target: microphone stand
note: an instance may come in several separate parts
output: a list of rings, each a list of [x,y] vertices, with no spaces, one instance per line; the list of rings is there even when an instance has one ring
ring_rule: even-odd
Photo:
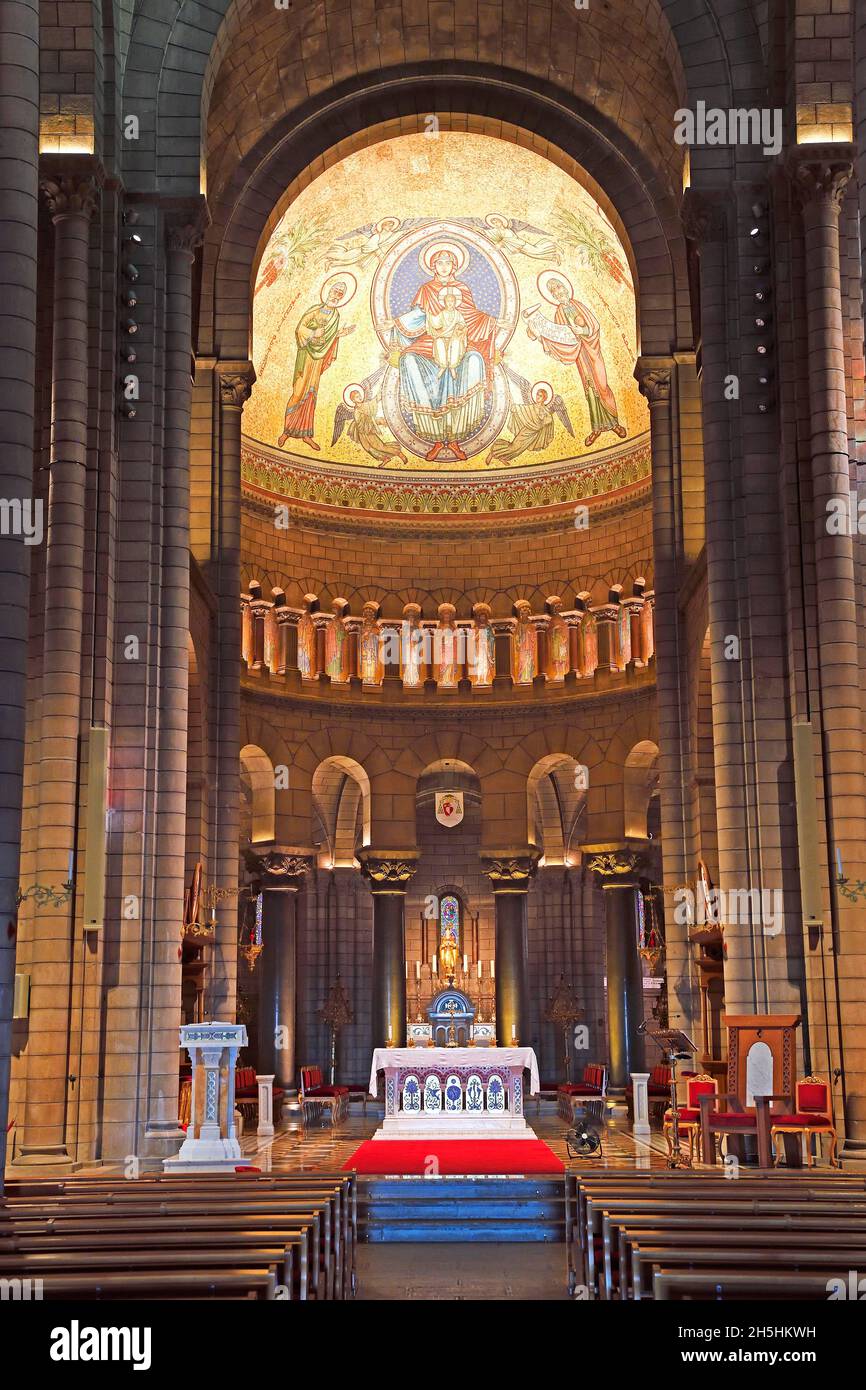
[[[672,1124],[672,1152],[667,1161],[667,1167],[674,1169],[680,1168],[689,1169],[693,1167],[690,1155],[683,1152],[680,1146],[679,1113],[676,1068],[678,1061],[687,1060],[696,1053],[697,1047],[688,1036],[680,1030],[670,1029],[649,1029],[645,1021],[638,1026],[638,1031],[651,1038],[659,1048],[671,1071],[670,1094],[670,1105]]]

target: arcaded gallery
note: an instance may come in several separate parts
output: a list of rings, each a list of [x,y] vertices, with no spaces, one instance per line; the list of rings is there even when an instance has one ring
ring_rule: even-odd
[[[156,1370],[135,1340],[100,1341],[101,1322],[151,1324],[192,1300],[216,1336],[210,1301],[306,1301],[359,1302],[423,1300],[628,1303],[595,1330],[661,1327],[750,1321],[710,1303],[810,1302],[792,1321],[809,1326],[816,1304],[866,1298],[866,376],[866,4],[854,0],[118,0],[0,0],[0,902],[0,1299],[49,1305],[52,1360],[124,1360]],[[657,1370],[684,1364],[673,1331]]]

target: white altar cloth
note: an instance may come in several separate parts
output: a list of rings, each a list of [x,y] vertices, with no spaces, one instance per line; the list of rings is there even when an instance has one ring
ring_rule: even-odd
[[[373,1097],[377,1097],[377,1072],[387,1067],[432,1070],[446,1070],[454,1066],[474,1067],[521,1066],[530,1071],[529,1095],[538,1094],[540,1083],[537,1059],[533,1049],[528,1047],[406,1048],[385,1047],[373,1050],[369,1092]]]
[[[377,1071],[385,1073],[385,1112],[382,1126],[375,1133],[373,1139],[452,1138],[528,1139],[536,1137],[523,1117],[524,1069],[530,1070],[530,1095],[539,1091],[538,1064],[533,1048],[516,1047],[420,1048],[377,1048],[373,1054],[369,1093],[377,1096]]]

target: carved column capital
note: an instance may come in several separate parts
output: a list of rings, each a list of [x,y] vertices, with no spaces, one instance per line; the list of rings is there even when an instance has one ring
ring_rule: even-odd
[[[699,245],[725,240],[728,233],[727,196],[723,190],[699,191],[689,187],[684,191],[681,209],[681,218],[686,237]]]
[[[583,864],[591,872],[597,874],[604,888],[617,887],[627,887],[635,885],[646,863],[645,853],[629,846],[601,846],[597,848],[586,847],[583,854]]]
[[[395,894],[404,895],[417,869],[417,851],[412,851],[363,849],[357,854],[363,876],[368,879],[373,894]]]
[[[528,847],[524,850],[484,853],[480,855],[484,872],[490,880],[494,894],[503,893],[527,893],[530,879],[534,876],[541,855],[539,850],[533,847]]]
[[[826,204],[839,214],[847,185],[853,174],[853,148],[846,144],[817,145],[801,146],[792,151],[788,161],[788,172],[797,201],[804,210],[810,203]]]
[[[314,862],[313,856],[298,850],[273,848],[260,852],[249,846],[244,853],[246,868],[250,875],[258,880],[263,891],[277,889],[296,891],[301,887],[304,878],[311,868]]]
[[[637,361],[634,372],[634,376],[638,383],[640,392],[648,401],[651,408],[656,405],[669,402],[671,392],[673,358],[655,358],[642,356]]]
[[[194,258],[197,248],[201,245],[210,222],[210,215],[206,200],[203,196],[180,208],[169,211],[166,216],[166,243],[169,251],[187,257],[191,262]]]
[[[251,362],[219,362],[215,368],[219,381],[221,406],[225,409],[242,410],[245,403],[249,398],[256,379],[255,370]]]
[[[58,171],[41,179],[40,187],[53,221],[71,215],[80,215],[89,220],[95,212],[103,180],[102,171],[92,166],[86,170]]]

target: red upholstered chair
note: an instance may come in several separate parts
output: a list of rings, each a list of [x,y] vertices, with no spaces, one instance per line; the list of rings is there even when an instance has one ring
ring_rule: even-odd
[[[837,1137],[831,1114],[829,1083],[818,1076],[811,1075],[796,1084],[794,1112],[771,1114],[771,1140],[776,1164],[781,1156],[776,1146],[776,1138],[787,1133],[805,1135],[808,1167],[813,1165],[811,1136],[815,1135],[820,1157],[820,1137],[825,1134],[830,1136],[830,1163],[832,1167],[840,1166],[837,1156]]]
[[[349,1097],[349,1087],[324,1085],[321,1070],[318,1066],[306,1066],[300,1068],[301,1086],[301,1104],[305,1123],[313,1119],[317,1119],[327,1112],[333,1125],[345,1118],[348,1113]]]
[[[237,1067],[235,1071],[235,1103],[246,1121],[251,1118],[258,1109],[258,1086],[256,1078],[256,1069],[252,1067]],[[284,1094],[284,1089],[274,1084],[273,1089],[273,1110],[275,1115],[279,1114],[278,1106]]]
[[[680,1108],[678,1114],[678,1125],[680,1132],[688,1135],[690,1160],[700,1159],[701,1148],[700,1095],[706,1095],[716,1097],[718,1093],[718,1084],[714,1077],[704,1074],[699,1074],[688,1079],[686,1086],[686,1105]],[[663,1122],[663,1134],[667,1144],[669,1156],[673,1154],[673,1119],[672,1112],[669,1107],[665,1112]]]
[[[715,1165],[715,1136],[752,1134],[757,1136],[758,1158],[759,1166],[763,1168],[771,1167],[769,1102],[777,1097],[763,1097],[764,1104],[758,1104],[755,1109],[744,1109],[738,1094],[728,1092],[715,1096],[711,1093],[697,1095],[701,1114],[701,1148],[703,1162]],[[724,1111],[717,1107],[723,1103],[727,1106]]]
[[[606,1068],[600,1064],[586,1064],[580,1082],[573,1084],[564,1084],[557,1087],[558,1112],[561,1118],[573,1124],[576,1108],[588,1107],[597,1113],[597,1118],[601,1119],[604,1098],[606,1094],[607,1078]]]

